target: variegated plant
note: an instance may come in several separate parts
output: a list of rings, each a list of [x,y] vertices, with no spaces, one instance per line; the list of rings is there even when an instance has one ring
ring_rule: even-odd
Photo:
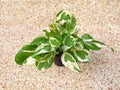
[[[53,64],[54,56],[62,52],[61,60],[64,65],[65,66],[74,71],[79,72],[81,71],[79,67],[78,62],[90,62],[91,60],[90,54],[89,51],[92,50],[99,50],[103,47],[106,46],[105,44],[99,41],[94,39],[93,37],[88,34],[84,34],[81,36],[77,36],[78,30],[76,26],[76,20],[74,16],[62,10],[56,15],[57,17],[54,23],[50,24],[49,26],[50,30],[43,30],[45,35],[39,36],[32,41],[32,42],[27,45],[23,46],[19,52],[17,54],[15,58],[16,63],[20,65],[27,64],[35,64],[39,70],[47,69]]]

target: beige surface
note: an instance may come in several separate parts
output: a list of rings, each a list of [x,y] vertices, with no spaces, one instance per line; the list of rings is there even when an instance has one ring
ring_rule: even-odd
[[[120,90],[120,0],[42,0],[38,1],[38,0],[34,1],[26,0],[12,0],[11,1],[7,0],[1,0],[0,5],[0,90]],[[75,73],[64,67],[58,67],[54,65],[49,69],[44,71],[39,71],[34,65],[28,66],[21,66],[17,65],[14,61],[14,57],[15,55],[21,47],[29,42],[34,38],[40,34],[42,34],[42,29],[48,28],[47,25],[55,18],[55,14],[62,9],[64,9],[75,15],[78,24],[80,28],[79,34],[88,33],[92,35],[96,38],[112,46],[116,50],[114,54],[109,48],[103,48],[101,51],[91,52],[93,60],[93,62],[88,64],[80,64],[81,68],[83,72],[79,74]]]

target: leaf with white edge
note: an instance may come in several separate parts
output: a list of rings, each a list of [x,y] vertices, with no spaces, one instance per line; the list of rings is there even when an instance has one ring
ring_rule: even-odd
[[[55,51],[55,48],[51,47],[50,44],[41,44],[35,51],[34,56],[41,54],[47,53],[50,52]]]
[[[101,48],[97,46],[97,45],[92,42],[85,42],[84,44],[87,49],[90,50],[90,49],[93,50],[100,50]]]
[[[58,41],[59,40],[53,37],[51,37],[49,38],[49,42],[51,46],[51,47],[58,48],[60,46],[60,42]]]
[[[29,57],[25,60],[24,64],[27,65],[35,64],[36,60],[37,59],[35,59],[31,56]]]
[[[48,30],[43,30],[43,32],[44,32],[46,37],[50,37],[50,32],[46,31]]]
[[[76,72],[80,72],[81,71],[75,59],[70,53],[64,52],[61,58],[62,62],[64,65],[65,66],[72,70]]]
[[[92,41],[92,42],[100,48],[105,47],[107,47],[105,46],[107,45],[102,42],[96,40]]]
[[[76,59],[81,62],[90,62],[91,61],[90,54],[87,50],[83,49],[83,50],[76,51],[78,50],[72,52],[74,53]]]
[[[78,38],[75,45],[74,44],[75,49],[80,50],[84,48],[84,44],[82,40],[79,38]]]
[[[41,43],[45,43],[47,40],[48,39],[44,36],[40,36],[36,38],[29,44],[36,45],[40,45]]]
[[[100,50],[101,48],[107,46],[105,44],[101,42],[96,40],[91,36],[89,34],[86,34],[82,35],[81,39],[83,40],[85,48],[89,50],[91,49],[92,50]]]
[[[24,47],[19,51],[15,57],[15,60],[17,64],[21,65],[25,63],[27,58],[32,55],[37,47],[37,45],[24,45],[26,46],[22,46]]]
[[[77,29],[76,24],[76,20],[74,16],[71,16],[70,20],[66,22],[66,29],[67,29],[69,34],[74,34],[76,31],[76,27]]]
[[[74,44],[76,40],[77,39],[72,36],[68,35],[68,37],[67,35],[63,41],[63,48],[62,46],[63,51],[66,51],[70,49]]]
[[[54,54],[51,53],[49,53],[45,55],[44,58],[42,58],[40,57],[39,60],[37,60],[36,65],[39,70],[44,70],[44,69],[48,69],[52,64],[53,63]],[[38,57],[39,57],[39,56]],[[40,58],[41,58],[41,59]]]
[[[69,13],[65,11],[61,11],[61,12],[57,14],[57,18],[56,22],[58,23],[62,21],[63,19],[65,21],[70,19],[70,17]]]

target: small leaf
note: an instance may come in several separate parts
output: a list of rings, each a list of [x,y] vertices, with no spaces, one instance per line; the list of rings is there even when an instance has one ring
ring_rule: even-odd
[[[58,48],[60,46],[60,42],[55,38],[54,37],[50,37],[49,40],[50,45],[53,47]]]
[[[56,16],[58,17],[63,11],[64,10],[62,10],[58,12]]]
[[[70,53],[64,52],[61,58],[63,64],[70,69],[76,72],[80,72],[81,71],[75,59]]]
[[[68,12],[61,10],[63,11],[59,11],[61,12],[57,14],[57,18],[56,22],[59,23],[63,20],[66,21],[70,19],[70,14],[69,16]]]
[[[37,45],[25,45],[17,54],[15,57],[15,60],[17,64],[21,65],[25,63],[27,58],[32,55],[37,47]]]
[[[50,32],[46,31],[48,30],[43,30],[43,31],[45,34],[45,36],[50,37]]]
[[[111,49],[114,53],[115,52],[114,48],[111,47]]]
[[[82,41],[93,41],[94,40],[93,37],[88,34],[84,34],[80,37],[84,40]]]

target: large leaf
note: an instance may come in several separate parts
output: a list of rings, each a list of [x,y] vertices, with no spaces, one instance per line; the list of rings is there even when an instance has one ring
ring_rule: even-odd
[[[37,45],[25,45],[17,54],[15,57],[15,60],[17,64],[21,65],[25,63],[27,63],[26,59],[33,54],[35,50],[37,47]]]
[[[40,36],[36,38],[29,44],[35,45],[39,45],[48,41],[45,36]]]
[[[76,72],[80,72],[81,71],[75,59],[70,53],[64,52],[61,58],[63,64],[70,69]]]
[[[36,65],[39,70],[42,70],[47,69],[51,66],[53,62],[54,54],[52,53],[47,53],[49,54],[44,54],[35,56],[34,58],[37,59]]]
[[[76,40],[77,39],[72,36],[68,35],[68,37],[67,35],[63,41],[63,48],[62,46],[63,51],[66,51],[71,48],[74,44]]]
[[[50,45],[55,48],[58,48],[60,45],[60,41],[57,39],[53,37],[50,37],[49,40]]]
[[[78,50],[80,51],[76,50],[72,52],[74,53],[76,59],[81,62],[87,62],[91,61],[90,54],[87,50],[83,49],[84,50]]]
[[[89,50],[91,49],[92,50],[100,50],[101,48],[107,46],[105,44],[101,42],[96,40],[91,36],[88,34],[83,34],[85,35],[81,35],[83,36],[81,37],[84,43],[85,48]]]

